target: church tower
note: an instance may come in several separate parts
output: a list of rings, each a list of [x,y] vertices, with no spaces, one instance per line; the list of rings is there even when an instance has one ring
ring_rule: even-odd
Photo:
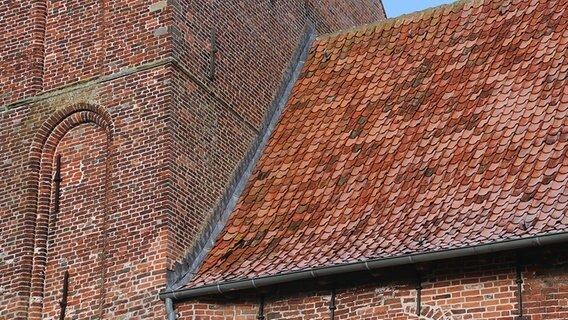
[[[314,36],[380,20],[386,16],[379,0],[243,0],[172,0],[24,1],[7,0],[1,2],[0,28],[5,31],[0,41],[0,163],[3,172],[0,181],[0,319],[164,319],[166,310],[157,293],[176,281],[176,272],[190,264],[186,257],[212,216],[230,199],[230,190],[237,188],[240,173],[245,168],[273,114],[286,97]]]

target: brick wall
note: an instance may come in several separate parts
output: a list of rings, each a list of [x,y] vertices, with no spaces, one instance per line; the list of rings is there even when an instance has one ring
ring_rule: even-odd
[[[164,287],[166,265],[167,213],[167,107],[170,103],[169,67],[163,66],[53,96],[45,96],[37,103],[2,109],[2,124],[0,134],[3,178],[0,184],[0,302],[0,319],[47,319],[58,316],[64,269],[70,272],[70,285],[68,315],[83,319],[98,315],[106,319],[124,316],[147,319],[160,318],[164,307],[155,294]],[[62,154],[61,210],[55,221],[54,207],[53,159],[55,154]]]
[[[319,34],[327,33],[377,21],[385,17],[381,3],[377,0],[356,0],[310,1],[300,0],[222,1],[177,0],[171,3],[174,10],[174,40],[173,53],[177,60],[214,91],[228,104],[233,105],[236,111],[247,121],[258,128],[264,117],[266,109],[272,100],[307,21],[308,16]],[[217,30],[217,61],[215,82],[208,79],[211,44],[211,28]]]
[[[210,95],[181,72],[176,72],[173,83],[172,126],[171,166],[172,174],[172,221],[168,253],[172,261],[179,260],[189,248],[192,242],[200,232],[203,223],[224,191],[234,169],[246,152],[250,143],[257,133],[255,129],[247,125],[221,101]]]
[[[57,318],[65,269],[71,274],[70,289],[73,293],[69,298],[69,316],[83,319],[95,316],[100,314],[102,284],[97,281],[103,274],[102,263],[105,217],[105,203],[98,194],[100,189],[106,190],[106,165],[108,156],[106,132],[94,123],[83,123],[68,131],[58,144],[54,154],[61,156],[60,172],[62,179],[59,195],[51,194],[51,198],[58,196],[61,205],[56,214],[54,211],[55,201],[44,207],[55,214],[49,224],[49,230],[46,241],[41,248],[46,252],[42,275],[44,296],[42,318]],[[91,303],[91,296],[95,297],[95,303]],[[54,162],[52,168],[58,167]],[[49,178],[55,175],[50,173]]]
[[[0,11],[3,15],[0,19],[0,29],[2,33],[0,37],[0,79],[0,105],[29,97],[41,90],[41,83],[42,79],[41,70],[43,59],[43,30],[45,23],[45,5],[31,1],[6,0],[0,3]]]
[[[0,28],[4,31],[0,39],[0,105],[14,103],[41,93],[73,84],[77,82],[115,73],[127,67],[132,67],[171,56],[171,36],[168,31],[172,21],[171,10],[167,7],[153,6],[155,0],[117,1],[102,0],[86,2],[77,0],[55,1],[17,1],[10,0],[1,2],[0,9],[3,13],[0,19]]]
[[[349,288],[349,277],[342,278],[342,288],[337,289],[335,319],[340,320],[392,319],[401,320],[415,319],[420,320],[463,320],[467,319],[486,320],[494,319],[513,320],[518,314],[517,308],[516,257],[515,253],[500,254],[442,261],[425,266],[422,271],[421,317],[417,316],[416,274],[407,268],[402,274],[395,269],[386,269],[365,281],[357,280],[356,284]],[[522,269],[524,314],[529,320],[568,319],[568,261],[566,248],[557,247],[544,250],[533,250],[521,255],[524,262]],[[294,290],[286,294],[281,294],[281,288],[265,289],[266,302],[264,308],[266,320],[330,319],[331,290],[310,292],[311,286],[298,283]],[[251,298],[245,301],[239,299],[227,301],[204,300],[197,302],[182,302],[175,305],[182,319],[206,320],[215,319],[232,319],[237,316],[244,320],[256,319],[255,309],[258,313],[258,303]],[[328,283],[334,279],[326,279]]]
[[[105,319],[158,319],[163,317],[164,307],[156,295],[166,285],[166,269],[181,259],[221,197],[237,166],[253,140],[274,97],[306,23],[303,1],[240,1],[241,8],[233,1],[206,2],[198,1],[121,0],[113,1],[8,1],[1,2],[0,28],[5,31],[0,39],[0,162],[3,172],[0,187],[0,319],[21,319],[58,318],[64,269],[70,272],[68,316],[81,319],[98,316]],[[365,1],[345,0],[355,11],[339,11],[331,4],[314,2],[310,15],[321,32],[381,19],[383,12],[374,0]],[[211,81],[207,76],[209,26],[217,22],[219,42],[217,80]],[[62,154],[61,211],[54,215],[55,185],[53,181],[55,154]]]
[[[103,32],[102,15],[100,3],[96,1],[86,3],[80,0],[73,0],[69,1],[47,1],[47,16],[45,36],[44,81],[44,89],[50,89],[57,88],[66,84],[90,78],[98,74],[102,47],[102,38],[101,33]]]

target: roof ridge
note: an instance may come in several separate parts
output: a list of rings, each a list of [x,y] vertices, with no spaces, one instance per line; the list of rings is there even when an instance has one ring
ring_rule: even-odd
[[[343,29],[332,33],[328,33],[320,35],[316,38],[316,41],[320,41],[332,39],[342,36],[352,34],[363,31],[364,32],[374,32],[375,28],[383,26],[399,26],[403,24],[408,24],[422,20],[427,17],[429,17],[436,13],[446,9],[457,10],[462,10],[465,5],[469,3],[475,4],[474,8],[479,6],[486,2],[495,1],[503,2],[509,0],[459,0],[452,3],[444,4],[409,13],[368,24],[355,26],[348,29]]]

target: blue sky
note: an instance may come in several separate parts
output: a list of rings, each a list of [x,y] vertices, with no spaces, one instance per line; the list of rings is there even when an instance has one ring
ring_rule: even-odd
[[[455,2],[455,0],[383,0],[383,3],[387,12],[387,17],[391,18],[396,17],[403,14],[409,13],[444,4]]]

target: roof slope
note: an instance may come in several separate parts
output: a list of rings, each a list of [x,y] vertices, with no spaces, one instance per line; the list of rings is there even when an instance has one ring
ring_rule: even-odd
[[[513,0],[509,1],[469,1],[387,21],[371,26],[321,38],[316,41],[285,110],[232,215],[212,250],[187,288],[412,253],[436,251],[568,231],[568,1]]]

